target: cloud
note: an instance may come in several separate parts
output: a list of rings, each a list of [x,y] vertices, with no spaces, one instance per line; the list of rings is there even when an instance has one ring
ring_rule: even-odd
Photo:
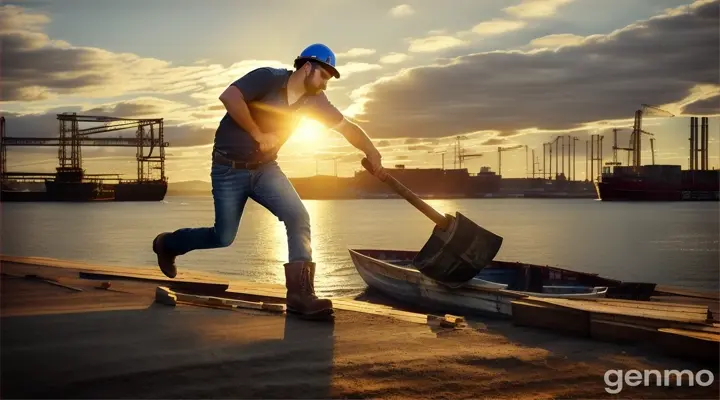
[[[696,85],[717,85],[720,40],[717,35],[718,17],[718,0],[673,10],[664,15],[635,23],[606,35],[596,35],[586,38],[582,44],[553,50],[515,51],[494,51],[458,57],[445,64],[404,69],[393,76],[387,76],[354,91],[351,96],[355,102],[353,109],[372,137],[441,137],[493,129],[502,135],[510,135],[524,129],[560,130],[581,129],[589,122],[632,118],[633,112],[643,103],[662,105],[680,101],[690,94]]]
[[[409,58],[406,54],[402,53],[393,52],[393,53],[388,54],[380,58],[379,62],[383,64],[396,64],[401,63]]]
[[[521,4],[505,8],[504,11],[509,14],[518,18],[528,19],[537,18],[546,18],[554,15],[561,6],[571,3],[574,0],[523,0]]]
[[[43,31],[50,18],[42,14],[33,13],[12,5],[0,6],[0,39],[3,55],[0,59],[0,68],[3,80],[2,101],[36,101],[52,99],[60,95],[69,95],[99,98],[120,96],[131,93],[152,92],[158,94],[171,94],[206,91],[223,87],[239,76],[259,66],[291,67],[273,60],[246,60],[227,67],[216,64],[197,63],[187,66],[172,66],[169,62],[157,59],[140,57],[130,53],[117,53],[93,47],[78,47],[62,41],[51,40]]]
[[[418,39],[412,39],[408,50],[411,52],[434,52],[451,48],[459,47],[468,45],[470,42],[451,36],[432,36]]]
[[[493,20],[482,22],[474,26],[471,30],[473,33],[484,36],[490,36],[497,35],[521,29],[526,26],[526,22],[522,21],[515,21],[500,19],[493,19]]]
[[[422,38],[411,39],[409,52],[435,52],[448,49],[467,46],[479,37],[481,38],[500,35],[522,29],[527,26],[527,22],[522,20],[512,20],[499,18],[496,18],[478,23],[468,30],[461,30],[454,33],[449,33],[445,30],[431,30],[428,34],[429,36]]]
[[[403,4],[392,8],[389,12],[390,15],[394,17],[404,17],[412,15],[416,12],[415,11],[412,6],[411,6],[407,4]]]
[[[490,138],[480,143],[482,144],[480,145],[487,146],[491,146],[500,145],[504,144],[508,142],[508,140],[504,138]]]
[[[3,11],[0,14],[0,32],[25,31],[23,30],[37,31],[41,29],[50,22],[50,18],[43,14],[25,14],[23,8],[13,5],[8,5],[3,7]]]
[[[381,69],[382,67],[381,65],[368,63],[350,62],[340,66],[338,66],[338,70],[343,78],[344,79],[351,75],[358,73],[364,72]]]
[[[715,115],[720,114],[720,94],[705,99],[694,102],[688,105],[683,108],[683,114],[700,115]]]
[[[143,97],[131,100],[118,102],[104,105],[84,111],[85,114],[92,115],[105,115],[124,118],[167,118],[167,114],[173,111],[185,109],[189,106],[183,103],[151,97]]]
[[[80,107],[64,107],[60,109],[49,110],[43,113],[29,114],[22,114],[5,112],[1,113],[6,119],[6,136],[11,137],[59,137],[59,123],[57,119],[57,114],[68,112],[75,112],[81,115],[96,115],[120,117],[148,118],[161,117],[156,111],[174,102],[146,103],[144,98],[139,100],[116,103],[112,105],[97,107],[93,109],[84,109]],[[179,147],[205,145],[213,142],[215,129],[203,127],[196,124],[173,124],[165,122],[163,128],[165,140],[170,142],[171,147]],[[106,134],[98,134],[98,137],[118,136],[125,137],[134,137],[135,131],[131,128],[117,131]],[[99,125],[90,123],[80,123],[79,128],[82,129]],[[103,148],[103,151],[108,152],[113,148]],[[57,152],[56,148],[45,148],[52,151]]]
[[[167,141],[169,141],[172,147],[189,147],[201,145],[205,145],[213,143],[215,132],[215,128],[210,128],[202,127],[190,124],[186,124],[182,125],[164,127],[164,133]]]
[[[376,49],[358,48],[352,48],[346,52],[340,53],[336,55],[338,59],[347,58],[356,58],[371,55],[376,53]]]
[[[577,35],[571,34],[553,34],[537,38],[533,40],[529,43],[529,47],[540,48],[555,48],[568,45],[578,45],[582,43],[585,37]]]
[[[49,110],[46,113],[22,115],[17,113],[5,112],[0,113],[6,118],[6,136],[11,137],[59,137],[57,115],[63,112],[80,112],[80,108],[68,108],[66,107],[61,110],[57,109]]]

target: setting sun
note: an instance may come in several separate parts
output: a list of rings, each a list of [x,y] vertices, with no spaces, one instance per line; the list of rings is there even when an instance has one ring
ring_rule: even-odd
[[[311,143],[317,141],[322,135],[322,134],[326,129],[326,127],[320,123],[312,119],[307,118],[303,118],[300,122],[298,126],[293,133],[291,139],[298,142]]]

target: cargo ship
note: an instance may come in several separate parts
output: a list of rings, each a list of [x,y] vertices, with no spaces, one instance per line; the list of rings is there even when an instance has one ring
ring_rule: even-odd
[[[2,187],[0,193],[0,202],[29,202],[44,201],[67,202],[128,201],[162,201],[167,194],[168,182],[165,176],[165,147],[170,146],[164,139],[162,118],[140,119],[133,119],[104,116],[78,115],[74,113],[57,114],[60,128],[56,138],[45,135],[34,137],[8,137],[5,133],[5,118],[0,115],[0,182]],[[138,164],[138,180],[129,180],[121,179],[119,174],[86,174],[82,167],[81,146],[108,147],[132,147],[136,149],[136,160]],[[8,172],[6,163],[8,146],[57,146],[59,165],[54,173]],[[93,135],[133,128],[135,132],[134,137],[97,137]],[[94,126],[81,128],[79,123],[94,123]],[[159,176],[155,174],[159,170]]]
[[[166,196],[168,188],[168,184],[167,180],[158,179],[160,180],[130,181],[122,181],[116,184],[110,185],[114,193],[114,201],[162,201]]]
[[[15,184],[8,180],[2,184],[2,191],[0,195],[0,202],[84,202],[107,201],[162,201],[167,193],[168,184],[166,179],[152,180],[132,180],[124,181],[120,180],[116,183],[106,183],[99,176],[91,175],[86,175],[82,169],[74,168],[59,168],[53,179],[44,179],[42,185],[45,190],[38,190],[37,185],[31,189],[26,188],[27,185]]]
[[[472,173],[465,168],[457,169],[429,168],[407,168],[402,163],[391,167],[385,167],[386,171],[420,197],[428,199],[483,198],[597,198],[594,189],[590,181],[568,181],[562,176],[555,180],[540,178],[505,178],[486,167],[482,167],[478,173]],[[362,170],[357,172],[351,177],[317,176],[290,179],[301,198],[306,199],[371,199],[400,198],[393,190],[366,171]],[[209,186],[201,193],[209,193]]]
[[[598,198],[603,201],[720,201],[720,170],[682,170],[680,165],[661,165],[625,166],[610,165],[604,167],[599,180],[595,182]]]

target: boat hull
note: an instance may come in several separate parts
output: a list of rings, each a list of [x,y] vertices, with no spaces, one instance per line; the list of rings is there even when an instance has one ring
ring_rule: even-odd
[[[570,298],[581,299],[606,297],[608,290],[605,286],[586,286],[573,281],[562,285],[547,285],[538,291],[526,290],[512,290],[507,288],[518,285],[504,282],[496,282],[478,277],[474,278],[459,288],[450,288],[425,276],[410,266],[414,252],[365,250],[349,249],[351,258],[359,274],[368,286],[395,300],[416,306],[448,312],[474,313],[508,317],[512,315],[512,301],[529,296]],[[526,285],[529,290],[531,285]]]
[[[510,292],[504,294],[503,289],[479,289],[469,290],[464,288],[452,289],[436,283],[418,272],[417,273],[401,268],[394,268],[387,263],[369,258],[351,250],[351,257],[360,276],[370,288],[374,289],[395,300],[423,308],[448,310],[453,312],[466,311],[499,315],[511,315],[510,301],[524,297]]]
[[[617,166],[611,168],[609,167],[602,173],[600,181],[595,182],[596,191],[600,200],[605,201],[641,201],[645,202],[656,201],[664,202],[685,201],[720,201],[720,170],[681,170],[680,166],[672,165],[646,165],[639,167]]]
[[[623,185],[610,182],[595,182],[598,198],[603,201],[679,201],[683,200],[682,192],[679,188],[675,189],[667,189],[654,187]]]

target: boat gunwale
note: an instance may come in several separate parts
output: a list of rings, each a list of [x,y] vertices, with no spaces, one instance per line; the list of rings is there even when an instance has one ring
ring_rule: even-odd
[[[378,273],[388,278],[401,281],[411,285],[423,286],[429,289],[432,289],[442,293],[452,293],[453,296],[459,296],[471,298],[480,298],[477,294],[481,293],[500,295],[517,299],[524,298],[528,296],[549,297],[559,297],[573,299],[587,299],[603,297],[607,294],[609,287],[605,286],[584,286],[590,289],[598,292],[572,293],[546,293],[522,291],[513,290],[505,288],[493,288],[478,286],[472,286],[464,285],[457,288],[450,288],[437,283],[428,278],[424,277],[419,270],[396,265],[388,261],[371,256],[362,252],[363,251],[380,252],[385,251],[380,249],[367,249],[347,248],[357,269],[359,263],[355,261],[354,257],[358,257],[367,261],[378,268],[374,268],[368,272]],[[361,264],[361,268],[368,269],[365,265]],[[399,252],[404,252],[407,250],[399,250]],[[396,250],[385,250],[391,252]],[[491,283],[496,283],[491,281],[485,281]]]

